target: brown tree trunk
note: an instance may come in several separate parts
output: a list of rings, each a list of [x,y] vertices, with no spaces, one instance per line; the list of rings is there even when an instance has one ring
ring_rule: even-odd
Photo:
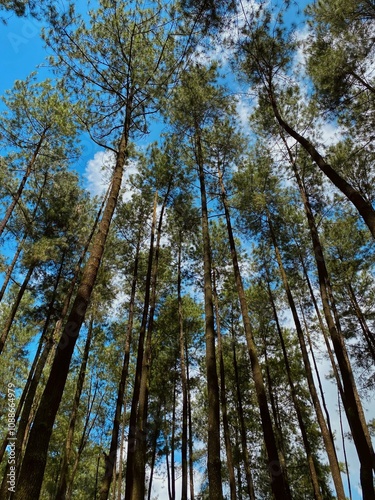
[[[184,331],[183,308],[181,292],[181,284],[182,280],[181,273],[182,247],[182,230],[180,233],[178,252],[177,281],[178,309],[179,331],[180,364],[181,381],[182,391],[182,425],[181,448],[182,483],[181,490],[181,500],[187,500],[188,486],[188,473],[187,452],[188,430],[187,426],[188,414],[187,379],[185,355],[185,336]]]
[[[250,500],[256,500],[254,488],[254,484],[252,475],[251,470],[250,459],[248,449],[247,437],[247,433],[244,416],[241,389],[237,359],[235,341],[235,332],[232,324],[232,341],[233,363],[235,379],[236,388],[237,404],[237,411],[240,423],[241,446],[246,478],[247,488],[247,493]]]
[[[365,500],[370,499],[375,499],[375,493],[373,479],[373,470],[375,470],[375,456],[365,418],[353,375],[349,358],[343,338],[339,319],[322,248],[317,228],[307,193],[294,161],[292,166],[300,192],[309,226],[318,273],[319,283],[323,309],[327,324],[329,330],[341,375],[344,395],[343,403],[361,466],[360,472],[362,491]]]
[[[141,386],[142,370],[144,359],[144,354],[146,330],[149,313],[151,285],[154,254],[154,244],[156,223],[157,193],[155,194],[153,213],[151,230],[149,255],[145,286],[145,294],[143,312],[139,335],[135,379],[134,384],[129,426],[126,475],[126,481],[125,500],[132,500],[134,477],[135,453],[145,436],[137,434],[137,423],[138,409]]]
[[[207,462],[209,489],[209,496],[210,500],[223,500],[220,449],[220,404],[218,378],[216,360],[214,314],[212,290],[212,271],[210,237],[209,232],[207,200],[203,157],[201,141],[201,132],[197,124],[195,131],[196,151],[196,161],[198,168],[200,188],[203,250],[204,280],[205,335],[206,345],[206,366],[208,397],[208,432],[207,445],[208,455]]]
[[[0,223],[0,237],[3,232],[10,217],[21,196],[27,181],[39,155],[39,153],[45,139],[48,128],[46,128],[42,133],[36,147],[31,159],[28,164],[24,175],[21,181],[16,193],[14,194],[13,199],[11,203],[7,209],[5,215],[3,219]]]
[[[373,332],[369,328],[365,317],[358,302],[354,291],[352,286],[349,281],[345,286],[348,292],[349,298],[354,310],[359,322],[369,351],[374,361],[375,361],[375,337]]]
[[[279,460],[278,449],[267,400],[266,392],[256,346],[253,337],[253,333],[250,321],[248,307],[239,267],[237,254],[230,216],[226,195],[221,173],[219,171],[219,181],[221,189],[221,197],[225,213],[226,221],[237,291],[239,297],[247,344],[253,375],[258,404],[260,411],[264,439],[266,447],[272,492],[276,500],[284,500],[291,499],[289,487],[284,471]]]
[[[215,309],[215,313],[217,337],[217,355],[219,359],[220,381],[220,397],[222,413],[224,438],[226,451],[228,472],[229,477],[230,493],[231,500],[236,500],[236,484],[231,441],[227,408],[225,373],[223,354],[221,331],[221,325],[219,313],[219,306],[216,285],[216,277],[217,273],[215,269],[213,271],[213,293]]]
[[[128,104],[123,134],[120,141],[110,192],[99,227],[98,232],[95,237],[90,255],[83,272],[82,280],[78,288],[77,293],[56,351],[50,374],[32,427],[24,458],[15,500],[35,499],[39,497],[46,463],[49,443],[55,418],[59,407],[69,370],[70,363],[74,349],[90,300],[102,257],[111,221],[116,205],[121,186],[123,171],[127,156],[130,116]]]
[[[146,446],[148,405],[149,387],[152,358],[152,340],[157,293],[157,283],[162,226],[166,207],[172,185],[172,180],[171,178],[166,193],[164,197],[160,212],[157,230],[157,236],[151,276],[151,296],[147,332],[142,366],[136,427],[136,432],[138,436],[142,436],[142,438],[136,447],[134,455],[132,500],[144,500],[145,489]],[[173,457],[174,449],[172,445],[172,459]],[[172,460],[172,473],[174,464]],[[172,488],[174,488],[174,483],[172,480]]]
[[[141,239],[141,232],[139,232],[134,262],[133,274],[129,307],[129,312],[122,368],[117,394],[116,405],[112,429],[112,433],[109,453],[106,457],[106,465],[105,474],[101,481],[100,498],[102,500],[108,498],[111,483],[113,476],[113,468],[116,462],[121,415],[122,409],[124,405],[124,401],[125,389],[128,375],[128,371],[130,356],[130,349],[131,345],[136,291],[138,275],[139,258]],[[120,464],[122,464],[122,457],[120,457]],[[119,488],[121,492],[121,483]]]
[[[269,98],[275,117],[282,128],[285,132],[296,140],[305,150],[320,169],[332,182],[347,198],[356,208],[368,227],[373,237],[375,238],[375,212],[371,204],[361,196],[361,194],[328,164],[309,140],[302,136],[296,131],[281,117],[273,91],[272,84],[269,85]]]
[[[27,273],[19,290],[5,324],[1,332],[0,343],[0,354],[2,353],[7,338],[12,326],[14,319],[16,315],[17,311],[32,275],[35,268],[35,264],[32,264],[29,268]]]
[[[288,381],[290,388],[293,404],[296,411],[298,421],[301,432],[309,469],[311,481],[313,489],[314,499],[318,500],[322,500],[322,496],[320,490],[319,482],[315,464],[314,456],[312,452],[303,416],[301,411],[300,404],[298,400],[296,386],[295,388],[288,356],[278,316],[277,311],[269,281],[267,282],[268,293],[280,342],[282,350]]]
[[[277,243],[272,223],[268,215],[268,221],[271,239],[274,247],[277,261],[290,308],[292,313],[299,341],[308,384],[311,397],[316,413],[318,423],[320,427],[330,465],[331,472],[337,495],[338,500],[345,500],[345,495],[335,449],[334,444],[331,439],[316,390],[303,332],[293,297],[289,285],[286,273],[282,261],[280,252]]]
[[[91,318],[89,326],[84,350],[81,363],[80,370],[78,376],[69,424],[68,432],[65,444],[64,454],[62,460],[58,487],[55,499],[58,500],[65,500],[66,496],[68,477],[68,472],[71,456],[74,434],[78,413],[79,406],[82,392],[85,380],[87,363],[90,350],[93,332],[93,319]]]
[[[189,438],[188,440],[189,458],[189,480],[190,500],[195,500],[194,485],[194,475],[193,452],[193,438],[192,423],[191,400],[190,380],[189,371],[189,360],[188,351],[185,338],[185,347],[186,369],[186,375],[187,397],[187,404],[188,412],[187,410]]]

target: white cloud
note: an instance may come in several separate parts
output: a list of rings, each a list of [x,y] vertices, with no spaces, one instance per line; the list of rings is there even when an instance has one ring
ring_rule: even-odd
[[[103,196],[109,186],[111,175],[115,162],[114,152],[107,150],[105,151],[100,151],[95,153],[94,157],[87,162],[84,177],[87,183],[87,189],[92,196]],[[126,186],[122,197],[123,201],[129,201],[134,191],[129,184],[129,177],[137,172],[138,166],[137,162],[130,159],[125,168],[122,186]]]
[[[108,187],[110,179],[110,167],[113,167],[114,163],[114,154],[110,151],[100,151],[95,153],[94,158],[89,160],[87,163],[84,175],[87,181],[87,188],[91,195],[96,196],[100,196],[104,194]]]

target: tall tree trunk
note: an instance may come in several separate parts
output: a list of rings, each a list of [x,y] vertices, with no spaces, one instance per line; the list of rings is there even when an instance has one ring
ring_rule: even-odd
[[[90,255],[83,272],[82,280],[78,288],[77,293],[60,340],[57,349],[51,370],[31,431],[23,462],[15,500],[35,499],[39,497],[46,463],[49,443],[55,418],[59,407],[69,370],[70,363],[77,340],[93,290],[103,253],[111,221],[116,205],[121,186],[124,166],[127,158],[128,140],[130,121],[129,103],[128,105],[123,132],[119,145],[110,193],[99,226],[98,232],[95,237]]]
[[[233,363],[236,387],[237,405],[237,411],[240,423],[241,446],[246,478],[247,492],[250,500],[256,500],[253,479],[251,471],[250,459],[248,449],[247,436],[247,432],[245,423],[242,399],[241,387],[240,383],[238,365],[236,351],[235,333],[233,324],[231,329],[232,335],[232,343]],[[239,490],[241,489],[239,484]]]
[[[136,430],[137,436],[143,436],[136,448],[134,454],[133,483],[132,500],[144,500],[145,490],[146,444],[148,407],[149,386],[152,358],[152,340],[157,293],[157,283],[162,226],[166,207],[172,185],[172,177],[170,179],[167,190],[164,196],[161,208],[158,222],[156,243],[151,276],[151,296],[148,323],[144,354],[143,358],[137,417]],[[173,474],[174,462],[172,459],[172,490],[174,487],[174,479]],[[172,442],[172,458],[173,460],[174,447]]]
[[[32,170],[34,167],[39,154],[41,148],[45,139],[48,128],[46,128],[42,133],[33,153],[32,157],[29,162],[23,177],[17,190],[13,197],[13,199],[6,211],[5,215],[3,219],[0,223],[0,236],[1,236],[11,215],[21,196],[24,188]]]
[[[22,251],[28,235],[30,232],[30,227],[26,227],[24,233],[11,262],[7,269],[5,277],[0,292],[0,301],[2,300],[7,287],[11,278],[11,276],[20,254]],[[47,175],[45,174],[43,183],[39,191],[39,194],[32,213],[29,223],[30,226],[34,222],[40,202],[43,196],[45,186],[47,182]]]
[[[270,285],[269,280],[267,280],[268,293],[279,338],[284,360],[288,381],[290,388],[293,404],[296,411],[298,421],[301,432],[309,469],[310,473],[310,477],[313,489],[314,498],[317,500],[322,500],[318,478],[313,454],[311,448],[306,427],[298,399],[297,392],[292,376],[291,369],[283,335],[280,324],[276,307]]]
[[[127,452],[126,482],[125,500],[132,500],[134,477],[135,453],[140,444],[140,441],[145,437],[137,434],[137,418],[141,384],[142,370],[144,354],[145,341],[147,322],[149,314],[151,283],[153,266],[154,250],[154,244],[156,223],[157,193],[155,193],[152,221],[150,240],[150,246],[147,270],[145,286],[145,294],[143,311],[139,335],[138,344],[136,369],[130,417],[129,424],[128,445]]]
[[[249,316],[248,307],[239,267],[237,254],[225,189],[221,173],[219,171],[219,180],[221,191],[221,197],[225,213],[229,241],[237,290],[239,298],[248,350],[252,369],[257,399],[260,412],[264,439],[266,447],[272,492],[276,500],[286,500],[291,498],[289,486],[283,469],[279,461],[278,449],[267,400],[266,392],[256,346],[253,338],[253,334]]]
[[[185,338],[185,347],[186,369],[186,375],[187,397],[187,404],[188,412],[187,410],[189,439],[188,438],[189,458],[189,480],[190,500],[195,500],[194,485],[194,475],[193,452],[193,437],[192,424],[192,418],[191,391],[190,387],[189,364],[189,360],[187,344]]]
[[[222,413],[224,437],[227,459],[227,463],[229,478],[231,500],[236,500],[236,487],[234,466],[229,424],[227,409],[226,387],[225,376],[225,369],[223,355],[221,331],[221,325],[219,313],[219,307],[216,283],[216,277],[217,273],[215,268],[213,271],[213,291],[215,310],[216,327],[218,342],[217,355],[219,359],[220,381],[220,397]]]
[[[87,336],[81,363],[80,370],[78,375],[76,387],[70,418],[67,437],[65,443],[65,447],[60,470],[60,474],[58,487],[56,495],[56,500],[65,500],[66,496],[69,464],[71,457],[72,448],[75,428],[78,415],[78,411],[82,392],[85,380],[88,358],[91,346],[93,331],[93,318],[91,318],[89,323]]]
[[[161,403],[159,402],[158,408],[155,421],[155,428],[153,437],[152,450],[152,458],[150,468],[150,474],[149,483],[148,487],[147,500],[151,500],[151,496],[154,470],[156,461],[157,441],[160,434],[160,429],[161,425],[160,419],[161,407]]]
[[[75,478],[80,460],[89,438],[91,432],[94,427],[96,419],[98,414],[93,418],[90,425],[90,419],[97,394],[98,386],[96,383],[93,395],[88,399],[86,415],[83,427],[75,458],[67,483],[66,496],[66,500],[72,500],[73,496],[73,489]],[[99,408],[100,407],[103,397],[103,395],[98,403]],[[92,382],[90,386],[89,394],[91,395]],[[97,483],[96,481],[95,488],[95,495],[96,497]]]
[[[175,444],[176,422],[176,401],[177,379],[175,375],[174,380],[173,397],[172,420],[171,444],[171,500],[176,500],[176,492],[175,483],[176,479],[175,468]]]
[[[362,491],[365,500],[375,498],[375,492],[373,480],[373,471],[375,471],[375,456],[361,403],[356,386],[349,358],[343,338],[338,314],[327,269],[319,235],[307,192],[300,176],[294,160],[292,166],[302,199],[310,231],[318,273],[319,283],[324,315],[328,326],[341,375],[344,394],[343,403],[361,466],[360,472]]]
[[[129,311],[122,369],[117,394],[116,404],[112,430],[111,441],[109,453],[106,457],[106,465],[105,474],[101,481],[100,500],[108,498],[110,486],[113,475],[113,467],[116,462],[119,432],[121,416],[121,412],[124,405],[124,396],[128,373],[134,316],[135,299],[138,276],[139,257],[141,241],[141,233],[139,231],[134,262],[133,274],[129,307]],[[120,464],[122,464],[122,457],[120,457]],[[121,491],[121,484],[118,489]],[[123,474],[121,469],[120,475]]]
[[[359,213],[368,227],[373,237],[375,238],[375,212],[371,204],[361,196],[360,192],[349,183],[326,162],[311,142],[296,131],[282,118],[276,101],[272,83],[270,82],[268,92],[271,105],[275,116],[278,122],[284,131],[298,142],[310,156],[320,169],[357,209]]]
[[[210,500],[223,500],[220,449],[220,404],[218,378],[216,361],[215,338],[214,312],[212,292],[212,275],[211,250],[208,219],[208,213],[203,156],[201,141],[201,132],[198,125],[195,126],[195,133],[196,149],[195,153],[199,176],[201,203],[204,276],[204,297],[205,319],[206,361],[206,366],[208,397],[208,436],[207,441],[208,455],[207,462],[209,489],[209,496]]]
[[[188,430],[187,419],[188,421],[188,397],[186,365],[185,354],[185,337],[184,328],[183,307],[181,291],[181,284],[182,280],[181,273],[182,249],[182,230],[179,235],[178,257],[177,276],[178,313],[179,329],[180,366],[182,393],[182,425],[181,448],[182,485],[181,486],[181,500],[187,500],[188,486],[188,473],[187,452]]]
[[[345,500],[345,495],[339,466],[334,445],[326,423],[324,417],[319,399],[316,390],[303,332],[292,293],[290,289],[287,277],[282,261],[280,252],[277,243],[271,219],[268,214],[268,221],[271,239],[273,244],[282,280],[295,325],[299,341],[308,384],[311,397],[314,407],[329,461],[332,476],[338,500]]]

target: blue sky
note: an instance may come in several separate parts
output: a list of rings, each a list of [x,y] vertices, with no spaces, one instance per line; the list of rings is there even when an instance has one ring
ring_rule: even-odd
[[[0,95],[4,94],[5,90],[11,88],[16,79],[24,79],[33,71],[38,70],[41,79],[51,76],[46,60],[47,52],[40,37],[41,22],[31,18],[23,19],[11,14],[7,14],[7,24],[0,24]],[[352,480],[353,496],[353,500],[359,500],[362,496],[358,493],[357,486],[359,478],[358,471],[358,462],[356,459],[352,443],[348,445],[350,449],[349,464],[353,473]],[[79,163],[77,167],[81,175],[82,175],[86,166],[86,162],[93,158],[98,149],[91,144],[87,143],[86,148],[85,161]],[[326,394],[329,396],[332,413],[335,414],[335,408],[337,405],[335,391],[331,384],[327,381],[325,385]],[[325,370],[329,371],[329,367],[325,366]],[[321,366],[325,365],[325,361],[323,361]],[[78,3],[83,6],[83,1]],[[371,405],[367,402],[366,407]]]

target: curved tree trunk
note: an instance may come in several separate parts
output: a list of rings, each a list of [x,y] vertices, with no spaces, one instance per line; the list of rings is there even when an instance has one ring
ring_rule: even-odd
[[[303,203],[310,231],[318,273],[323,310],[333,345],[342,380],[344,398],[343,403],[361,466],[361,483],[364,500],[375,498],[375,493],[373,479],[373,470],[375,470],[375,456],[361,403],[356,386],[349,358],[341,331],[340,321],[337,311],[323,252],[320,241],[319,235],[307,193],[295,163],[291,162]]]

